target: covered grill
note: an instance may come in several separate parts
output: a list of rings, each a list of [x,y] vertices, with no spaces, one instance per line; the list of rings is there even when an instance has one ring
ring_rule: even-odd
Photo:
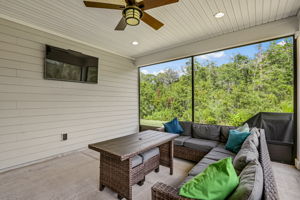
[[[280,113],[264,112],[260,112],[249,119],[244,123],[248,123],[250,127],[254,127],[263,128],[265,131],[267,141],[270,154],[271,160],[291,164],[294,162],[294,152],[295,154],[294,146],[295,136],[296,136],[295,132],[294,113]]]

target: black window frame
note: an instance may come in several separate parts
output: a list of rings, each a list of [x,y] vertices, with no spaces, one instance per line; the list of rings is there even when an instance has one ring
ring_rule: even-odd
[[[194,72],[195,74],[194,67],[194,58],[198,56],[204,55],[221,51],[237,48],[251,45],[258,44],[265,42],[268,42],[289,37],[293,37],[293,58],[294,68],[293,72],[294,86],[294,90],[293,109],[295,133],[295,144],[297,141],[297,132],[296,134],[297,126],[297,110],[298,106],[297,101],[297,71],[297,61],[298,63],[297,56],[297,39],[295,38],[295,34],[292,35],[288,35],[280,37],[276,37],[271,39],[256,41],[258,42],[249,43],[241,45],[238,45],[226,48],[219,49],[199,54],[188,56],[183,57],[169,60],[155,63],[138,67],[137,74],[138,72],[138,106],[139,112],[138,110],[139,126],[139,131],[141,130],[141,126],[143,126],[139,123],[141,122],[140,115],[140,93],[140,72],[142,68],[148,67],[157,64],[165,63],[178,60],[190,58],[191,59],[192,77],[191,79],[192,83],[192,109],[192,122],[196,121],[195,120],[195,114],[194,116],[195,110],[195,100],[194,95],[195,97],[194,88]]]

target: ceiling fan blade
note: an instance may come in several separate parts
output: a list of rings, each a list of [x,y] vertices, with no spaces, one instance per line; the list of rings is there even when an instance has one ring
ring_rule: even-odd
[[[84,1],[84,3],[86,7],[100,8],[113,9],[122,10],[126,7],[123,5],[112,4],[106,3],[96,2],[88,1]]]
[[[146,10],[162,6],[178,2],[180,0],[144,0],[138,4],[142,4],[138,6],[140,7],[144,10]]]
[[[143,12],[143,16],[142,16],[141,20],[150,26],[154,29],[157,30],[161,28],[164,24],[150,15],[145,12]]]
[[[124,17],[122,17],[115,29],[115,30],[120,31],[121,31],[125,30],[126,26],[127,26],[127,24]]]

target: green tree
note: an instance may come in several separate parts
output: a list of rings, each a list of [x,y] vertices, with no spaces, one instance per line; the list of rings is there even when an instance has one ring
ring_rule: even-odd
[[[196,58],[194,64],[195,120],[196,122],[212,124],[238,125],[259,112],[293,112],[293,97],[294,85],[293,68],[294,64],[293,55],[293,42],[290,37],[279,44],[272,42],[265,50],[262,45],[257,45],[257,54],[253,57],[249,57],[245,55],[239,54],[234,55],[230,62],[219,66],[209,60],[204,63],[200,63]],[[140,80],[140,98],[141,100],[140,111],[142,119],[153,120],[168,121],[177,116],[181,120],[191,121],[191,108],[192,104],[191,77],[192,72],[190,60],[179,70],[175,70],[171,68],[167,68],[157,74],[147,74],[141,73]]]

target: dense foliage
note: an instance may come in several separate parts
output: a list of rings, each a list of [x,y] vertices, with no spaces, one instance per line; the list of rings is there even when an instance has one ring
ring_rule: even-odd
[[[279,45],[273,41],[265,51],[259,44],[256,56],[252,58],[239,54],[233,56],[231,62],[218,66],[214,63],[209,61],[204,64],[197,61],[196,56],[194,65],[195,73],[194,87],[195,109],[195,121],[203,123],[215,124],[238,125],[259,112],[293,112],[293,92],[294,88],[293,77],[293,44],[291,39],[287,39],[285,42]],[[192,109],[191,63],[187,62],[180,71],[169,69],[157,74],[140,74],[140,99],[141,103],[140,107],[141,119],[167,121],[177,116],[181,120],[186,120],[191,121]]]

